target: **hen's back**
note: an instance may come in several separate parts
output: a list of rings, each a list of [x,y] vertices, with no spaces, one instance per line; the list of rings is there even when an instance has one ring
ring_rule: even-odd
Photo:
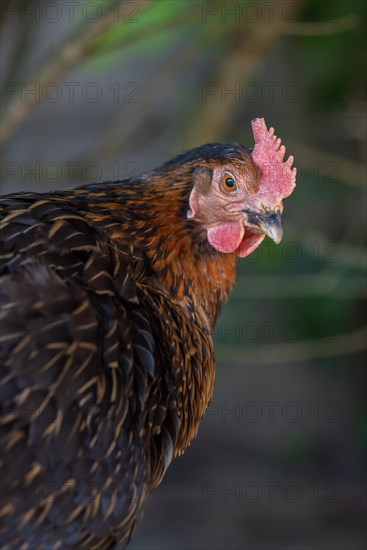
[[[3,490],[1,509],[2,544],[9,547],[38,548],[43,544],[58,547],[105,548],[116,539],[127,540],[140,511],[151,478],[148,435],[146,429],[150,386],[156,374],[155,338],[136,275],[143,271],[142,258],[134,256],[128,246],[117,248],[66,201],[40,195],[6,196],[1,202],[1,342],[0,353],[1,375],[1,463]],[[158,385],[155,390],[160,398]]]

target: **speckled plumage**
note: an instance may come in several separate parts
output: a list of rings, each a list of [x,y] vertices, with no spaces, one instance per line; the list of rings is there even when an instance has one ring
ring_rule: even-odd
[[[40,195],[26,193],[4,197],[1,201],[1,400],[2,404],[1,433],[2,506],[0,512],[4,548],[106,548],[128,540],[141,511],[147,492],[158,484],[172,459],[183,452],[195,435],[212,393],[214,378],[213,348],[210,333],[221,306],[228,296],[235,278],[235,255],[222,255],[211,248],[198,224],[187,219],[188,195],[192,186],[191,175],[198,159],[180,159],[178,163],[144,175],[137,180],[96,184],[70,191]],[[221,155],[237,155],[236,148],[221,149]]]
[[[159,484],[170,462],[192,442],[210,400],[214,382],[214,358],[211,333],[222,305],[228,298],[235,280],[236,254],[219,251],[207,241],[213,223],[218,225],[222,240],[228,228],[242,224],[240,234],[248,243],[239,256],[259,245],[265,233],[274,234],[271,224],[281,224],[278,206],[275,212],[256,200],[257,189],[267,186],[248,149],[238,144],[211,144],[183,153],[158,168],[135,179],[89,185],[78,189],[45,194],[20,193],[0,199],[0,221],[1,333],[0,360],[1,377],[0,458],[2,489],[0,508],[1,542],[3,550],[107,549],[126,545],[142,512],[147,493]],[[220,180],[229,168],[238,180],[239,198],[222,190]],[[248,203],[258,209],[254,213],[245,208]]]

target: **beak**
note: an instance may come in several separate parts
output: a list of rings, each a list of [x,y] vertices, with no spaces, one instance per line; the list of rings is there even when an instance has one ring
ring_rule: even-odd
[[[247,217],[246,224],[255,228],[259,230],[263,233],[269,237],[277,244],[281,242],[283,235],[283,228],[281,214],[277,211],[264,214],[246,210]]]

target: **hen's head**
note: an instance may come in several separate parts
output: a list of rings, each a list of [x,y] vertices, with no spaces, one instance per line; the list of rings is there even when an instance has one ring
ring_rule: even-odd
[[[255,144],[252,152],[242,145],[210,145],[205,149],[197,150],[198,156],[193,174],[193,188],[190,195],[188,218],[197,221],[206,229],[209,243],[217,250],[224,253],[235,253],[241,257],[246,257],[258,247],[266,235],[277,243],[281,241],[283,233],[282,224],[283,199],[291,194],[295,186],[296,168],[292,168],[293,160],[292,155],[284,162],[285,147],[281,144],[281,140],[275,136],[273,128],[267,129],[264,119],[256,119],[252,122]]]

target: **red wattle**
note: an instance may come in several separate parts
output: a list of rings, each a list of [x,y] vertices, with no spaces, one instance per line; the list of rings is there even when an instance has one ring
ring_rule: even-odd
[[[234,253],[241,243],[245,232],[242,221],[237,221],[235,222],[227,222],[213,228],[210,228],[207,233],[209,243],[217,250],[224,253]]]

